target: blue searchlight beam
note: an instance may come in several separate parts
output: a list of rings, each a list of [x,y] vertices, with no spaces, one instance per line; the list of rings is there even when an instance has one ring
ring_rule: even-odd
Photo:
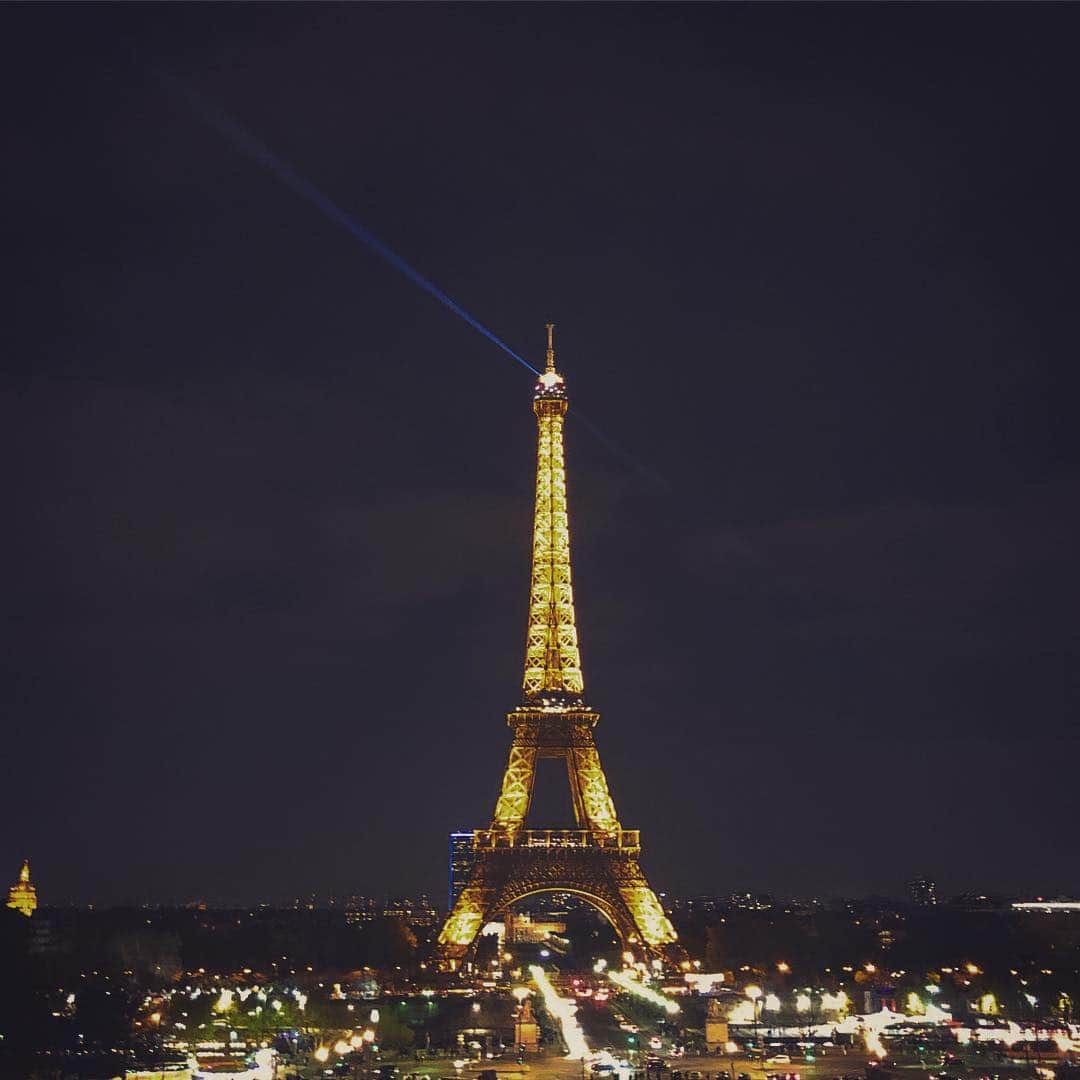
[[[330,220],[339,225],[365,244],[380,257],[436,299],[532,373],[539,376],[541,372],[531,364],[435,285],[351,216],[312,183],[300,175],[236,120],[171,75],[156,69],[154,74],[167,90],[183,99],[201,119],[229,140],[247,156],[270,171],[283,183],[318,209]]]
[[[437,300],[533,374],[539,377],[540,371],[520,355],[356,220],[318,188],[272,151],[234,118],[163,69],[154,69],[153,74],[167,92],[183,100],[194,113],[251,159],[269,170],[285,185],[365,244],[381,258]],[[657,488],[667,488],[667,481],[654,469],[646,466],[604,434],[576,408],[569,411],[615,455],[622,458]]]

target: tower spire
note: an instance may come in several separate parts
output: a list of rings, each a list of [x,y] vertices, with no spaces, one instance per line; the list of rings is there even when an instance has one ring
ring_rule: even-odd
[[[533,405],[538,425],[538,445],[531,584],[523,690],[526,703],[582,705],[583,684],[573,599],[563,440],[563,425],[568,405],[564,379],[554,368],[553,323],[547,323],[547,368],[535,387]]]

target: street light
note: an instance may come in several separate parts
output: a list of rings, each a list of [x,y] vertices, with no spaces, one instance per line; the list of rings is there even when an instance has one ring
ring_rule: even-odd
[[[758,986],[752,984],[746,987],[744,991],[745,995],[751,1002],[753,1007],[754,1023],[754,1035],[755,1047],[757,1047],[759,1042],[759,1021],[761,1009],[760,1001],[763,993],[762,989]]]
[[[806,991],[798,994],[795,1001],[796,1009],[798,1013],[804,1014],[806,1027],[805,1032],[808,1041],[811,1036],[811,1029],[814,1017],[810,1014],[813,1008],[813,1002],[809,987]]]

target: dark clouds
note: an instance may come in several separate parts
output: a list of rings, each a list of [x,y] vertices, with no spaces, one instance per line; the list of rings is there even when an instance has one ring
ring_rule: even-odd
[[[658,887],[681,891],[763,886],[780,891],[890,890],[918,869],[954,888],[1073,889],[1054,824],[1075,816],[1077,455],[1072,298],[1077,292],[1072,8],[328,7],[63,9],[8,8],[2,19],[20,49],[5,71],[7,291],[2,424],[9,524],[0,537],[6,604],[2,853],[33,856],[46,898],[278,897],[302,890],[441,889],[446,830],[487,820],[497,788],[521,665],[534,445],[527,375],[201,121],[153,75],[163,69],[230,113],[532,360],[551,317],[580,421],[570,417],[568,447],[583,658],[605,762],[625,823],[642,828]]]

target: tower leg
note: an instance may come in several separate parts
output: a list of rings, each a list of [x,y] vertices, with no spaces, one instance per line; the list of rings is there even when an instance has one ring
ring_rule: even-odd
[[[508,761],[494,815],[493,827],[516,831],[523,826],[531,801],[534,781],[537,749],[516,734],[509,753]]]
[[[578,821],[585,827],[603,832],[611,832],[619,828],[619,824],[595,743],[590,730],[587,744],[572,747],[568,756],[568,763],[573,777],[572,789],[580,802],[585,816],[584,822]]]

